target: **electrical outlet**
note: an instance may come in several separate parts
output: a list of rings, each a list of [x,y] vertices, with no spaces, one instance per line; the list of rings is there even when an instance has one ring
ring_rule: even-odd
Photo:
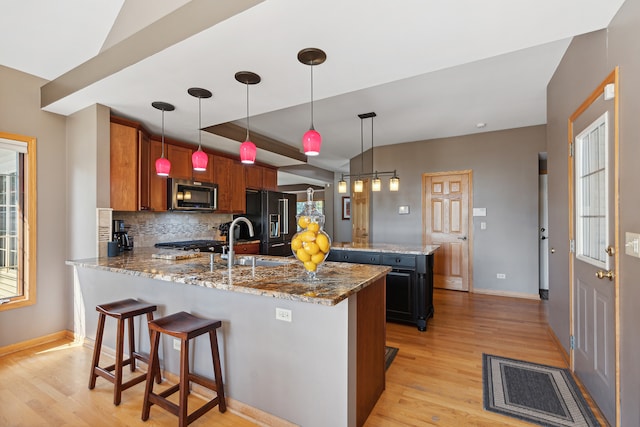
[[[280,308],[276,308],[276,319],[279,320],[288,322],[292,322],[292,314],[291,310],[287,309]]]
[[[497,274],[497,279],[506,279],[506,274],[500,273]]]
[[[181,341],[178,339],[173,339],[173,349],[176,350],[180,351],[181,347]]]

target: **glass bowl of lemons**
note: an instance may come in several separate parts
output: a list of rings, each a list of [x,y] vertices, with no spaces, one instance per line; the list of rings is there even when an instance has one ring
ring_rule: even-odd
[[[297,259],[303,263],[307,276],[307,280],[312,281],[317,279],[317,274],[318,266],[324,262],[330,250],[331,243],[331,239],[323,229],[325,217],[322,213],[318,211],[313,200],[313,189],[309,188],[307,191],[307,201],[301,213],[296,216],[299,231],[293,237],[291,243],[292,252]]]

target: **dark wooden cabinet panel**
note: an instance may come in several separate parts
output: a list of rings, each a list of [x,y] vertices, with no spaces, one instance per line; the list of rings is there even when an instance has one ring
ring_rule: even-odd
[[[138,129],[138,139],[139,143],[138,150],[139,185],[138,189],[139,193],[139,210],[150,210],[150,182],[151,170],[150,163],[151,165],[150,154],[150,137],[144,132]]]
[[[399,270],[393,270],[386,276],[386,301],[387,317],[391,316],[394,319],[406,321],[411,321],[414,319],[415,307],[415,275],[413,271]]]
[[[387,265],[394,269],[387,275],[386,306],[386,320],[415,324],[420,331],[426,331],[427,321],[434,314],[433,301],[433,255],[417,255],[397,253],[382,253],[378,252],[342,250],[332,248],[327,257],[327,261]]]

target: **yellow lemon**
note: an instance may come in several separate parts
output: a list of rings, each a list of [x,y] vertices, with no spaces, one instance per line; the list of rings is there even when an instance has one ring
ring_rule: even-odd
[[[304,242],[311,242],[315,240],[316,238],[316,233],[311,231],[304,231],[303,233],[302,231],[298,237]]]
[[[315,263],[311,261],[306,261],[305,263],[304,261],[304,266],[307,271],[316,271],[317,267],[316,263]]]
[[[321,233],[319,233],[316,237],[315,243],[317,244],[320,250],[321,251],[326,254],[329,250],[330,245],[329,240],[327,236]]]
[[[307,230],[315,232],[318,232],[320,228],[319,224],[315,222],[310,222],[308,225]]]
[[[311,259],[311,255],[307,253],[304,249],[305,248],[301,248],[296,251],[296,256],[300,261],[305,262],[309,261]]]
[[[311,255],[317,254],[320,250],[318,246],[315,242],[305,242],[303,246],[305,251]]]
[[[308,216],[301,216],[298,220],[298,224],[302,229],[306,229],[308,226],[310,222],[310,220]]]
[[[325,254],[321,252],[319,252],[311,256],[311,261],[315,263],[315,264],[319,264],[323,262],[325,257]]]
[[[301,248],[303,243],[301,239],[297,237],[291,240],[291,247],[293,251],[296,251]]]

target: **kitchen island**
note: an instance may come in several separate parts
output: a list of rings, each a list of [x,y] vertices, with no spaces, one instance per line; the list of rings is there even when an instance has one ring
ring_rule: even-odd
[[[259,256],[265,266],[234,266],[230,275],[225,261],[216,260],[211,268],[209,254],[198,254],[193,258],[178,260],[152,258],[154,253],[173,254],[157,249],[138,248],[117,257],[67,261],[74,267],[75,333],[93,340],[97,322],[96,305],[124,298],[135,298],[158,305],[157,317],[184,310],[199,316],[222,320],[223,326],[219,332],[223,377],[230,408],[260,419],[267,424],[278,424],[283,421],[306,426],[361,426],[384,389],[385,316],[384,312],[385,280],[389,267],[326,262],[319,267],[317,282],[306,282],[303,266],[295,259]],[[211,378],[211,359],[205,342],[196,339],[194,351],[194,371]],[[162,336],[161,365],[164,371],[179,373],[178,354],[169,338]],[[105,344],[115,343],[115,329],[108,326],[105,331]],[[148,338],[140,333],[138,347],[148,353]],[[289,321],[276,320],[276,309],[283,309]]]
[[[427,245],[421,246],[378,243],[332,242],[331,251],[327,259],[333,261],[391,266],[393,270],[388,273],[386,283],[386,319],[391,321],[414,324],[421,331],[427,331],[427,320],[434,316],[433,295],[433,275],[434,253],[439,249],[439,245]]]

